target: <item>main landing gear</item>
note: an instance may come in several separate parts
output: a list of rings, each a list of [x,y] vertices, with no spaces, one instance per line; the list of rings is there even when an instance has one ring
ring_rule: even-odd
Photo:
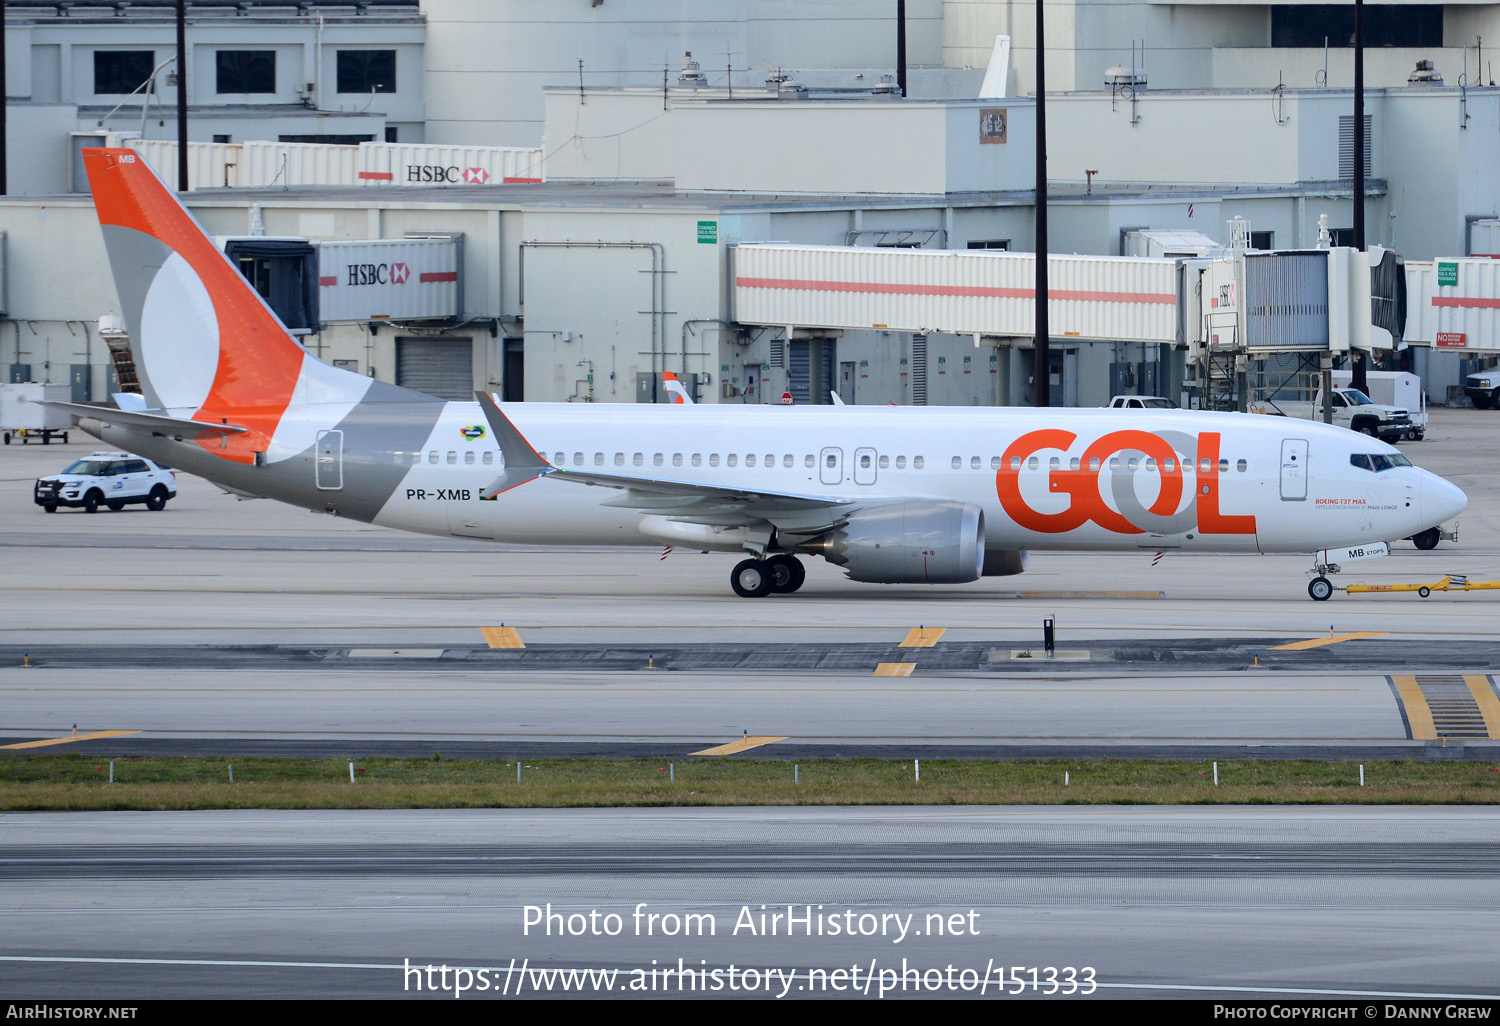
[[[766,559],[747,559],[736,565],[731,575],[731,587],[739,597],[763,597],[772,593],[793,593],[801,587],[805,579],[805,569],[797,558],[788,554],[779,554]]]

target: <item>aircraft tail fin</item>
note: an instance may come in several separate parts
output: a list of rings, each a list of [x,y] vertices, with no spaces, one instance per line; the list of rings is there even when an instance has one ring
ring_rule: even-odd
[[[199,421],[242,424],[249,428],[218,455],[250,463],[256,450],[265,451],[286,409],[296,397],[308,363],[317,364],[294,339],[273,312],[138,153],[126,148],[84,149],[83,156],[143,392],[150,406]],[[318,401],[356,401],[370,387],[367,378],[317,365]]]
[[[668,371],[663,371],[664,388],[672,397],[671,403],[692,405],[696,404],[684,384],[680,380],[675,373]]]

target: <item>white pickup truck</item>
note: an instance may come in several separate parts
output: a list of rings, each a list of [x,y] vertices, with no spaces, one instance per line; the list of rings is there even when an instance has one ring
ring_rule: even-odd
[[[1112,398],[1108,406],[1111,409],[1139,409],[1160,410],[1179,409],[1178,404],[1169,399],[1149,396],[1117,395]]]
[[[1376,403],[1361,391],[1350,388],[1335,388],[1332,393],[1333,423],[1388,442],[1394,442],[1406,437],[1414,429],[1408,409]],[[1322,396],[1321,390],[1312,403],[1270,399],[1250,404],[1250,412],[1293,417],[1311,420],[1322,420]]]

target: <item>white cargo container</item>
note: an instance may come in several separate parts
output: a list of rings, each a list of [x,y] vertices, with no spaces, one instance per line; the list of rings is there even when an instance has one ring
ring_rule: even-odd
[[[742,244],[734,249],[734,318],[745,323],[1013,336],[1034,335],[1035,255],[1022,253]],[[1049,320],[1052,335],[1172,343],[1176,333],[1176,261],[1168,259],[1052,255],[1049,261]]]
[[[1407,262],[1407,340],[1428,344],[1437,348],[1491,353],[1500,351],[1500,260],[1439,258],[1433,261]]]
[[[237,144],[190,142],[188,146],[189,162],[188,173],[189,189],[212,187],[233,187],[240,184],[241,147]],[[130,139],[124,143],[137,151],[165,182],[175,186],[177,169],[177,141]]]
[[[542,182],[541,148],[466,146],[449,146],[367,142],[360,145],[358,179],[364,184],[419,186],[448,185],[492,185]]]
[[[351,145],[248,141],[240,145],[241,166],[239,173],[239,183],[248,187],[326,185],[352,185],[358,181],[359,147]]]
[[[1370,370],[1366,372],[1367,380],[1366,394],[1376,403],[1407,410],[1412,424],[1412,430],[1408,432],[1408,438],[1421,439],[1428,422],[1425,393],[1419,375],[1403,372]],[[1351,370],[1333,370],[1332,375],[1334,388],[1347,388],[1351,386],[1352,374]]]
[[[447,319],[457,318],[462,312],[462,235],[436,237],[318,243],[319,283],[319,319],[325,323],[341,321]]]
[[[39,405],[39,400],[69,402],[72,388],[68,383],[12,383],[0,385],[0,428],[4,444],[10,444],[13,437],[19,437],[24,442],[38,435],[45,445],[53,433],[63,433],[63,442],[67,441],[66,433],[71,426],[71,416],[65,411]]]

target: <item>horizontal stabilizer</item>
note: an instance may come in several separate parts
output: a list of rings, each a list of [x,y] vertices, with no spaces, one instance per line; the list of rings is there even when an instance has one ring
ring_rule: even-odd
[[[132,411],[92,405],[57,401],[42,400],[37,404],[66,411],[76,417],[98,420],[101,424],[149,430],[158,434],[198,438],[240,434],[249,430],[243,426],[224,423],[217,424],[176,417],[165,413]]]

